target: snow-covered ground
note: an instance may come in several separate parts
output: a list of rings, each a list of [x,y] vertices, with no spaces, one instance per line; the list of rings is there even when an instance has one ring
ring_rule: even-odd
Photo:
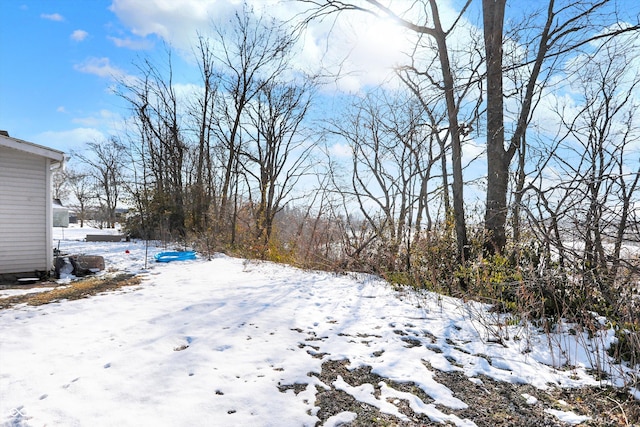
[[[598,382],[587,373],[595,358],[584,348],[599,346],[598,358],[620,386],[631,369],[610,363],[602,349],[612,338],[607,332],[594,340],[565,330],[547,336],[529,326],[506,326],[483,306],[428,294],[422,297],[396,291],[377,278],[361,275],[337,275],[227,257],[161,264],[153,263],[153,254],[165,249],[139,242],[95,243],[81,241],[88,230],[71,229],[57,230],[55,243],[63,252],[105,256],[106,268],[140,273],[144,278],[142,285],[79,300],[54,303],[38,307],[20,306],[0,311],[0,421],[8,425],[121,425],[313,426],[317,422],[315,402],[316,386],[340,389],[386,413],[405,419],[393,402],[408,400],[414,411],[460,426],[474,426],[473,421],[455,416],[449,410],[467,406],[445,386],[435,381],[427,364],[442,371],[463,371],[472,383],[480,383],[479,374],[514,383],[529,383],[542,389],[552,383],[564,386],[594,385]],[[340,378],[332,384],[324,384],[310,372],[320,373],[323,361],[348,359],[352,368],[371,366],[373,373],[398,382],[412,381],[435,401],[427,404],[417,397],[382,383],[381,396],[374,395],[372,386],[354,386]],[[548,409],[562,421],[578,423],[586,419],[573,413]],[[332,417],[325,425],[335,425],[353,420],[355,413],[345,412]],[[278,385],[306,384],[302,392],[279,391]],[[496,334],[510,339],[503,345],[493,342]],[[573,368],[555,369],[569,363]]]

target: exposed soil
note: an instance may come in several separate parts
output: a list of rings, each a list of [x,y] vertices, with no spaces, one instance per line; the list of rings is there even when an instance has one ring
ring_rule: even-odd
[[[570,426],[544,410],[553,409],[592,417],[579,425],[586,427],[623,426],[640,426],[640,403],[619,389],[590,387],[575,389],[551,388],[547,390],[540,390],[530,385],[499,382],[487,377],[480,377],[473,383],[461,372],[445,373],[430,367],[434,374],[434,379],[451,390],[453,395],[467,404],[468,408],[461,410],[454,410],[437,404],[438,409],[447,414],[454,414],[460,418],[470,420],[480,427],[509,426],[538,427]],[[434,401],[413,383],[398,383],[373,374],[370,367],[363,367],[351,370],[347,369],[348,361],[326,361],[318,378],[332,389],[317,388],[316,406],[320,408],[317,414],[321,421],[317,425],[321,425],[330,417],[345,411],[355,412],[358,418],[344,426],[449,426],[454,424],[443,424],[434,422],[424,415],[414,413],[406,401],[394,399],[400,410],[410,420],[404,421],[394,416],[382,413],[376,407],[358,401],[344,391],[336,390],[332,385],[339,375],[349,384],[354,387],[367,383],[373,385],[378,399],[380,381],[397,390],[411,393],[419,397],[426,404]]]

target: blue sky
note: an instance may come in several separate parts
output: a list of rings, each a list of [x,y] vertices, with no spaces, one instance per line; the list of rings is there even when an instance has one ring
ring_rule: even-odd
[[[165,40],[182,52],[188,52],[196,31],[206,29],[211,23],[225,19],[240,6],[239,0],[185,0],[168,2],[160,0],[5,0],[0,2],[0,11],[3,21],[0,32],[0,129],[7,130],[11,136],[66,151],[82,149],[83,143],[102,139],[115,131],[126,112],[122,101],[110,92],[114,75],[124,76],[135,72],[134,62],[145,56],[160,55]],[[393,42],[393,36],[380,41],[380,31],[370,34],[368,39],[378,38],[378,44],[373,50],[370,44],[359,46],[355,29],[331,47],[340,58],[349,52],[355,55],[354,61],[374,61],[360,77],[349,77],[343,84],[356,88],[363,83],[358,79],[379,78],[392,63],[380,60],[380,44]],[[319,49],[327,32],[326,27],[317,26],[312,31],[301,59],[311,63],[326,53]],[[292,5],[274,6],[275,0],[251,0],[257,6],[270,6],[269,13],[282,16],[291,13]],[[186,69],[188,54],[173,56],[177,66]],[[177,83],[189,83],[187,73],[180,73]],[[377,66],[381,73],[372,72]]]
[[[176,84],[196,83],[197,68],[189,65],[190,47],[197,30],[206,31],[211,25],[225,20],[240,7],[242,0],[1,0],[0,7],[3,23],[0,27],[0,129],[7,130],[12,136],[66,151],[81,149],[84,143],[103,139],[117,131],[127,113],[123,101],[110,91],[114,83],[113,75],[125,76],[135,73],[134,62],[143,57],[160,55],[166,40],[181,54],[174,55],[174,64],[178,69]],[[314,24],[308,29],[303,48],[296,60],[306,64],[339,64],[342,71],[350,74],[339,82],[339,89],[353,91],[367,85],[377,84],[388,76],[390,67],[401,59],[399,51],[404,39],[397,28],[364,14],[350,13],[335,25],[331,20]],[[273,0],[245,0],[257,8],[267,8],[270,14],[286,20],[301,6],[297,2]],[[452,20],[456,12],[444,0],[439,5],[443,21]],[[638,10],[637,0],[620,0],[623,9]],[[511,11],[517,10],[519,1],[531,6],[528,0],[511,0]],[[460,0],[450,0],[453,5],[460,5]]]
[[[0,2],[0,8],[4,23],[0,30],[0,54],[2,61],[0,68],[0,127],[15,137],[65,150],[81,142],[83,138],[97,138],[108,129],[110,119],[117,120],[117,112],[120,108],[119,100],[108,92],[109,79],[96,73],[97,67],[109,64],[128,64],[139,52],[135,50],[116,47],[117,40],[129,38],[130,32],[109,9],[111,2],[102,0],[82,1],[19,1],[12,0]]]

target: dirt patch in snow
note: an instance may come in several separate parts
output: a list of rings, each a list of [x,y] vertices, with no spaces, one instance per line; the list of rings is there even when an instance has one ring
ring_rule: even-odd
[[[550,387],[546,390],[540,390],[528,384],[514,384],[497,381],[485,376],[480,376],[472,381],[461,372],[445,373],[433,369],[435,380],[452,390],[454,395],[469,405],[467,409],[453,412],[460,417],[472,420],[479,426],[571,426],[545,411],[554,410],[571,413],[591,418],[578,425],[599,427],[610,426],[636,426],[640,421],[640,405],[626,392],[610,387],[597,387],[567,388]]]
[[[454,396],[467,404],[469,408],[458,410],[436,405],[442,413],[455,415],[461,419],[468,419],[480,427],[507,426],[540,427],[557,427],[573,425],[562,421],[546,410],[569,412],[591,418],[578,425],[591,427],[628,426],[640,426],[640,404],[628,394],[620,390],[608,387],[586,387],[575,389],[553,388],[540,390],[528,384],[514,384],[496,381],[488,377],[468,378],[463,372],[444,372],[431,368],[436,381],[449,388]],[[354,421],[341,425],[357,427],[374,426],[452,426],[452,423],[436,423],[423,414],[416,414],[405,400],[394,398],[394,403],[408,419],[402,420],[395,416],[383,413],[373,405],[362,403],[346,392],[336,389],[333,383],[341,376],[345,382],[354,387],[370,383],[374,388],[374,396],[380,397],[379,382],[384,381],[389,387],[416,395],[426,404],[434,402],[416,384],[394,382],[372,373],[370,366],[349,370],[347,360],[323,362],[319,379],[331,389],[317,387],[316,404],[320,409],[317,414],[321,421],[317,424],[322,426],[329,417],[348,411],[358,414]]]
[[[140,285],[141,278],[130,274],[118,274],[110,276],[91,277],[72,282],[68,285],[58,287],[54,289],[46,291],[34,293],[13,296],[0,299],[0,309],[8,308],[20,304],[26,304],[36,306],[64,300],[73,300],[83,298],[100,293],[117,289],[128,286]]]

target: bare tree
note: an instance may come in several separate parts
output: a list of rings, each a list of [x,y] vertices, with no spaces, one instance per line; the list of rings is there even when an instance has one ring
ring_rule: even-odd
[[[182,119],[173,76],[173,69],[170,51],[167,47],[167,63],[160,66],[153,63],[148,59],[144,59],[138,66],[141,76],[135,80],[121,81],[118,94],[129,103],[138,126],[140,148],[139,153],[144,155],[144,167],[152,172],[154,189],[152,195],[156,209],[166,216],[169,230],[181,237],[185,237],[185,218],[184,175],[185,159],[188,149],[182,130]]]
[[[66,173],[71,193],[77,203],[75,206],[77,215],[80,222],[80,227],[82,228],[86,219],[90,205],[91,200],[93,200],[95,196],[95,191],[94,186],[91,181],[89,173],[79,171],[72,169],[67,169]]]
[[[122,187],[125,146],[114,137],[112,137],[106,141],[100,142],[91,142],[87,143],[90,153],[84,154],[76,153],[76,157],[80,160],[85,163],[88,168],[88,173],[95,181],[95,185],[96,195],[99,200],[106,217],[108,227],[114,228],[116,220],[115,211],[120,200],[120,196]]]
[[[555,146],[549,148],[548,155],[538,176],[527,189],[535,193],[531,200],[529,212],[534,223],[546,225],[542,234],[548,243],[548,260],[552,251],[560,255],[559,261],[571,267],[576,278],[580,278],[580,295],[588,299],[600,297],[620,315],[619,308],[627,305],[630,288],[625,277],[619,274],[623,267],[634,274],[638,274],[638,266],[622,253],[623,244],[633,239],[628,226],[632,221],[632,207],[640,198],[640,162],[636,154],[630,155],[640,138],[640,124],[635,116],[638,105],[634,95],[640,85],[640,76],[636,70],[630,70],[628,64],[637,58],[638,44],[632,39],[624,43],[603,43],[597,53],[577,58],[573,65],[575,86],[581,88],[573,97],[578,104],[557,109],[566,130]],[[545,207],[538,214],[534,214],[533,204]]]
[[[482,0],[483,11],[484,35],[486,62],[486,113],[487,185],[485,225],[488,234],[485,244],[485,250],[490,253],[500,253],[506,244],[506,233],[505,228],[507,212],[507,196],[510,162],[513,155],[505,151],[504,144],[505,135],[504,130],[503,79],[503,29],[506,0]]]
[[[265,246],[271,238],[275,216],[285,205],[295,186],[310,167],[308,160],[313,143],[302,130],[301,126],[310,106],[314,83],[308,79],[304,84],[287,84],[271,83],[263,86],[248,110],[254,132],[246,131],[253,136],[247,143],[247,148],[240,153],[249,161],[241,163],[246,173],[254,178],[258,187],[258,200],[255,214],[256,222],[256,236],[259,242]]]
[[[521,107],[515,118],[516,126],[506,146],[505,129],[504,92],[502,74],[504,70],[503,57],[505,9],[506,0],[483,0],[482,9],[484,28],[484,55],[486,63],[486,106],[487,164],[487,199],[485,215],[485,227],[488,235],[484,245],[487,253],[502,253],[506,242],[507,197],[511,162],[516,151],[522,144],[534,103],[535,88],[543,66],[548,60],[569,54],[595,40],[607,40],[623,33],[637,32],[640,25],[616,26],[620,19],[613,4],[615,0],[570,0],[564,1],[548,0],[542,20],[529,39],[520,41],[523,45],[531,43],[531,55],[521,64],[510,64],[511,67],[527,67],[526,89]],[[450,49],[447,42],[452,29],[445,30],[441,23],[436,0],[426,0],[415,2],[409,10],[430,10],[432,25],[427,25],[412,21],[407,11],[397,13],[377,0],[348,1],[336,0],[299,0],[312,5],[311,19],[323,17],[332,13],[350,10],[363,11],[388,17],[413,32],[431,37],[436,43],[442,76],[441,84],[445,94],[452,145],[454,210],[460,258],[465,260],[466,230],[464,219],[462,169],[460,159],[460,138],[459,111],[454,96],[454,91],[457,85],[450,64]],[[468,1],[462,5],[461,11],[452,28],[458,23],[472,2]]]
[[[365,11],[369,13],[378,14],[390,19],[416,33],[431,38],[436,46],[436,52],[440,74],[437,84],[441,87],[445,101],[448,123],[448,129],[451,140],[453,181],[452,185],[453,203],[453,211],[458,248],[457,253],[459,263],[469,258],[469,249],[464,204],[464,186],[462,168],[461,136],[466,130],[459,124],[459,105],[455,97],[456,85],[451,65],[450,50],[448,46],[448,37],[472,1],[468,0],[465,4],[459,16],[450,28],[444,28],[441,20],[437,0],[428,0],[422,9],[429,10],[431,25],[412,21],[395,12],[376,0],[366,0],[360,3],[329,0],[301,0],[314,6],[312,17],[318,18],[333,13],[346,10]]]
[[[546,8],[536,32],[529,36],[536,42],[529,57],[519,64],[509,64],[509,67],[526,67],[525,89],[520,110],[516,113],[514,129],[505,147],[505,112],[503,104],[505,93],[502,82],[503,69],[503,38],[506,0],[483,0],[483,15],[487,69],[487,203],[485,217],[485,227],[488,233],[484,248],[490,253],[502,253],[506,243],[507,198],[509,179],[509,169],[514,156],[519,149],[523,152],[526,132],[535,103],[535,99],[541,76],[551,73],[555,68],[548,63],[557,64],[559,58],[575,53],[580,47],[599,40],[609,41],[624,33],[638,32],[640,25],[618,26],[620,17],[616,12],[615,1],[605,0],[564,1],[548,0]],[[548,68],[543,70],[546,63]]]
[[[368,94],[364,99],[354,102],[350,112],[335,120],[327,131],[349,145],[352,151],[350,184],[339,190],[359,207],[359,213],[345,211],[345,232],[354,237],[348,242],[358,242],[358,246],[350,252],[352,257],[362,257],[364,263],[374,253],[371,263],[382,270],[409,269],[412,239],[418,239],[424,216],[430,228],[430,217],[427,200],[430,194],[429,182],[433,177],[431,170],[441,157],[434,127],[423,119],[425,114],[420,103],[403,91],[397,93],[382,90]]]
[[[264,87],[276,81],[289,66],[290,54],[295,42],[295,37],[290,33],[285,32],[278,22],[256,14],[245,5],[241,13],[237,13],[231,23],[231,29],[218,26],[214,27],[215,42],[219,45],[215,58],[220,68],[221,76],[220,98],[218,104],[218,119],[215,129],[216,135],[224,145],[225,150],[219,214],[217,221],[218,232],[228,225],[230,211],[229,207],[230,197],[233,182],[238,180],[234,173],[238,168],[238,154],[241,149],[241,135],[243,119],[248,105]],[[235,240],[235,227],[231,224],[231,243]]]
[[[331,174],[331,159],[325,170],[317,169],[312,174],[318,181],[314,189],[310,192],[311,198],[305,200],[306,206],[297,209],[300,214],[294,230],[290,223],[281,229],[296,233],[288,241],[292,242],[296,251],[298,261],[301,265],[309,267],[333,267],[339,262],[342,252],[338,246],[340,239],[338,232],[338,215],[336,215],[338,208],[335,195],[329,188],[332,179]]]
[[[212,160],[213,154],[212,149],[213,129],[217,120],[215,113],[215,105],[220,77],[217,72],[213,46],[210,40],[199,33],[197,43],[195,47],[195,53],[200,71],[202,87],[202,92],[197,94],[191,103],[189,111],[197,137],[197,142],[194,155],[195,159],[195,181],[192,187],[191,195],[192,199],[190,216],[192,225],[197,231],[207,229],[207,212],[211,204],[216,204],[216,189],[214,185],[214,168]]]
[[[52,197],[59,200],[63,201],[67,199],[70,192],[69,185],[69,179],[67,170],[61,168],[55,170],[52,175]]]

